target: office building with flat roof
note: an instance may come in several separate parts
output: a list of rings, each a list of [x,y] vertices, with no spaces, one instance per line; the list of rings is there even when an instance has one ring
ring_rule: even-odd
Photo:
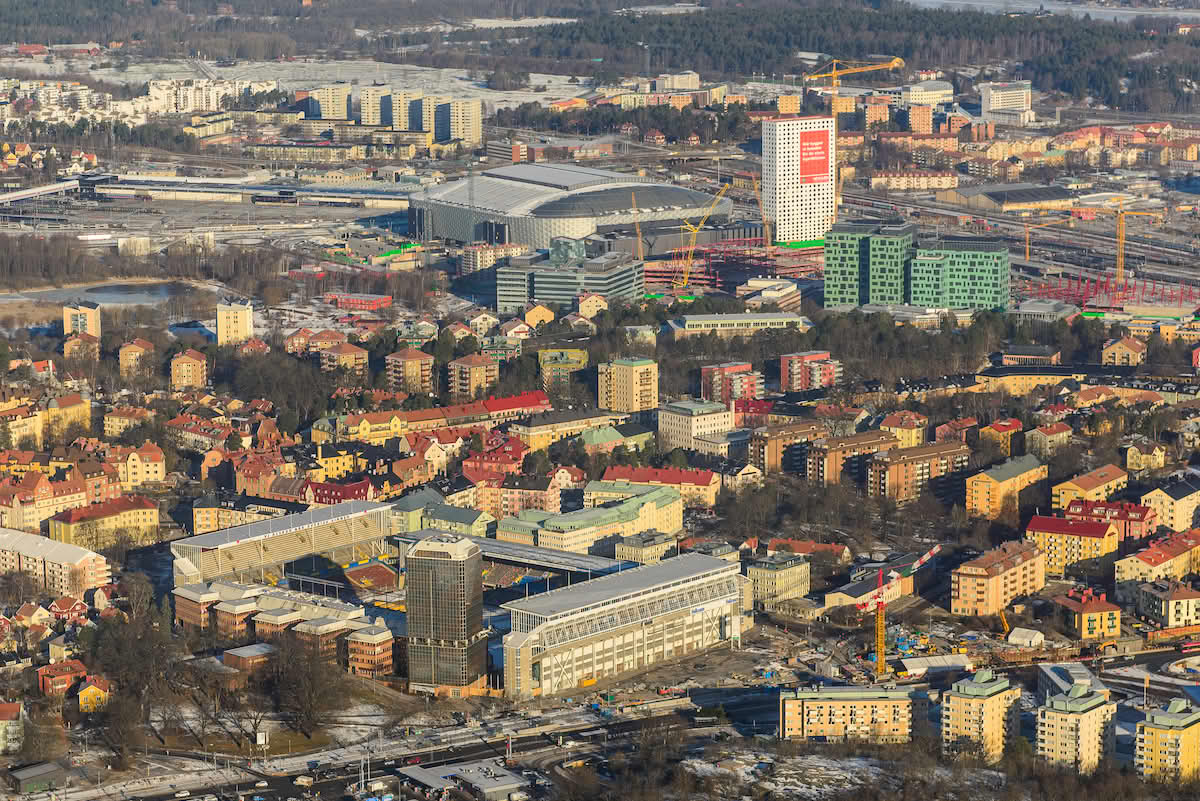
[[[511,616],[511,632],[503,638],[506,696],[526,698],[586,688],[602,679],[645,668],[686,654],[692,655],[718,645],[740,642],[748,592],[743,589],[746,581],[737,564],[698,554],[685,554],[653,564],[627,570],[501,605]]]
[[[468,695],[484,686],[487,672],[487,636],[482,619],[482,562],[479,547],[469,539],[448,533],[438,533],[422,539],[410,547],[405,556],[406,577],[407,651],[410,690],[455,696]]]

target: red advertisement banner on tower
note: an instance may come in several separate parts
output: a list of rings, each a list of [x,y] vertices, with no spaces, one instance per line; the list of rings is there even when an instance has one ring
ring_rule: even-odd
[[[799,133],[799,179],[802,184],[823,183],[830,181],[830,162],[829,133],[825,131],[807,131]]]

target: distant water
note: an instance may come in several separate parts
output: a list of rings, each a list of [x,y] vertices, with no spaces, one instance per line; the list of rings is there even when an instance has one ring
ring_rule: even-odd
[[[1105,7],[1094,5],[1032,0],[908,0],[918,7],[931,8],[946,8],[954,10],[972,10],[996,13],[1017,12],[1034,12],[1041,8],[1056,14],[1069,14],[1077,16],[1090,15],[1092,19],[1128,22],[1138,17],[1160,18],[1171,17],[1182,19],[1200,19],[1200,9],[1134,9]]]
[[[125,283],[103,284],[85,288],[61,288],[27,291],[18,295],[0,296],[0,301],[25,299],[58,303],[63,303],[75,300],[86,300],[105,305],[157,305],[173,297],[187,293],[193,289],[189,284],[174,281],[158,283]]]

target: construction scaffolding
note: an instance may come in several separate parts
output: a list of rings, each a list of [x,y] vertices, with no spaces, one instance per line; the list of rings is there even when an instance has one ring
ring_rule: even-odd
[[[1017,289],[1018,294],[1029,298],[1058,300],[1081,306],[1101,306],[1109,308],[1119,308],[1124,305],[1157,305],[1177,307],[1200,304],[1200,287],[1147,280],[1118,282],[1115,278],[1098,279],[1074,276],[1058,277],[1024,281]]]
[[[697,246],[692,250],[687,282],[688,286],[703,290],[733,293],[737,286],[752,278],[818,279],[823,277],[823,253],[820,247],[800,249],[764,248],[762,237],[753,237],[728,240]],[[677,286],[688,264],[689,247],[672,249],[670,259],[646,262],[644,267],[646,285]]]

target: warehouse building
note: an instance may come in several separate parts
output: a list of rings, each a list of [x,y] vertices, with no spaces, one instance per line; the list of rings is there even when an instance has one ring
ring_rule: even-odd
[[[412,196],[409,214],[409,235],[423,239],[447,239],[465,243],[487,241],[496,245],[515,241],[536,249],[549,247],[552,238],[562,236],[578,239],[635,224],[668,223],[678,226],[683,220],[704,217],[715,198],[691,189],[656,182],[652,178],[568,164],[512,164],[482,171],[481,175],[447,183]],[[731,199],[718,200],[709,221],[726,222],[733,208]]]
[[[548,695],[592,685],[599,679],[618,675],[726,643],[739,644],[745,614],[751,607],[749,586],[736,563],[691,553],[502,605],[511,615],[511,631],[503,639],[505,694],[516,699]]]

